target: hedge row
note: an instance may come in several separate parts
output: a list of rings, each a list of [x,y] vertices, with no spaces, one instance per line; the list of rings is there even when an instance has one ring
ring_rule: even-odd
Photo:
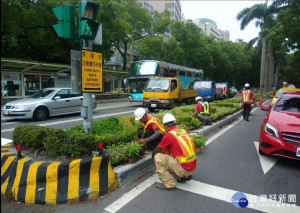
[[[92,155],[92,152],[98,150],[98,142],[102,140],[104,147],[104,151],[110,154],[111,161],[112,165],[117,165],[127,161],[131,157],[139,155],[142,147],[138,142],[134,142],[134,139],[138,131],[143,125],[139,122],[135,121],[134,115],[117,118],[113,117],[93,122],[93,134],[88,134],[84,133],[83,125],[74,126],[66,130],[43,127],[31,125],[25,125],[15,128],[13,135],[13,144],[19,143],[26,147],[39,148],[44,147],[46,154],[53,156],[60,156],[62,155],[74,158]],[[176,118],[178,128],[189,130],[197,129],[203,124],[198,120],[193,117],[195,105],[177,107],[170,110],[162,110],[158,113],[152,115],[158,118],[162,121],[163,116],[167,113],[172,113]],[[211,103],[212,109],[212,120],[217,120],[234,112],[240,109],[240,97],[236,97],[234,98],[228,99]],[[206,137],[202,136],[193,136],[195,142],[195,146],[199,148],[205,146]],[[267,95],[256,94],[256,101],[261,97]]]

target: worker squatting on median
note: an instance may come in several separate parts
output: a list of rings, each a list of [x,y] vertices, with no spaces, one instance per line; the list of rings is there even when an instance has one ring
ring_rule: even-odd
[[[189,136],[185,130],[177,129],[176,126],[176,121],[175,117],[171,114],[167,113],[163,118],[163,124],[165,129],[167,133],[159,144],[153,152],[152,156],[154,159],[156,167],[156,172],[163,183],[155,183],[155,187],[161,189],[167,190],[171,190],[171,191],[176,189],[176,184],[172,176],[180,183],[184,183],[192,179],[192,175],[196,168],[196,164],[197,158],[195,153],[195,149],[193,139]]]

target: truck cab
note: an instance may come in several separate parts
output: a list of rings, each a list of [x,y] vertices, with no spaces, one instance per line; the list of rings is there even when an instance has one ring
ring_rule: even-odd
[[[202,97],[204,101],[208,101],[213,102],[214,100],[215,93],[216,89],[216,85],[215,81],[197,81],[195,82],[194,83],[194,89],[198,90],[198,96],[200,96]]]
[[[221,83],[216,83],[216,94],[221,94],[221,99],[230,98],[234,96],[235,94],[232,93],[230,89],[230,83],[228,82],[219,82]],[[222,97],[222,93],[224,93],[222,91],[224,87],[227,89],[226,96],[224,97]]]
[[[147,107],[150,112],[152,112],[156,109],[169,109],[179,105],[183,102],[187,104],[193,104],[194,99],[197,95],[197,90],[195,90],[191,87],[191,83],[195,80],[199,80],[192,77],[184,77],[180,76],[178,77],[160,77],[150,78],[146,84],[143,93],[143,105]]]

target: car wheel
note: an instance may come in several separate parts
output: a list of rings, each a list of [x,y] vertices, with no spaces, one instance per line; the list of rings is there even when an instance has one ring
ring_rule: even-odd
[[[148,107],[148,109],[150,112],[154,112],[155,110],[155,108],[153,107]]]
[[[37,108],[36,108],[33,114],[33,118],[36,120],[40,121],[44,120],[48,117],[49,113],[47,108],[45,107],[39,107]]]

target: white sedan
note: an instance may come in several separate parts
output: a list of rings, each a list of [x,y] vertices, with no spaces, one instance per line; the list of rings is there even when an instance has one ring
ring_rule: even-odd
[[[51,116],[63,115],[65,114],[78,113],[81,111],[81,107],[83,103],[83,96],[81,92],[73,92],[71,88],[45,88],[45,89],[38,91],[28,98],[16,100],[9,102],[5,104],[2,110],[3,116],[14,119],[33,119],[41,121]],[[93,110],[97,107],[96,99],[93,94]]]

